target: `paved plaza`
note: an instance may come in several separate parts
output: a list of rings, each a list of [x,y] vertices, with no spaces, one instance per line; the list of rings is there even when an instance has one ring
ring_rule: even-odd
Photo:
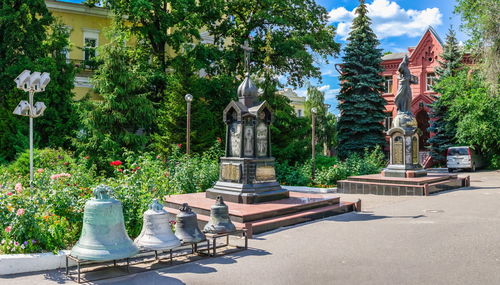
[[[467,284],[500,284],[500,171],[483,171],[475,173],[459,173],[460,176],[471,175],[471,187],[439,193],[426,197],[405,196],[401,197],[351,194],[342,194],[341,198],[346,201],[354,201],[361,197],[363,205],[363,213],[350,213],[257,235],[250,243],[250,250],[159,270],[95,282],[95,284],[263,284]],[[59,270],[31,275],[18,275],[0,279],[0,284],[73,284]]]

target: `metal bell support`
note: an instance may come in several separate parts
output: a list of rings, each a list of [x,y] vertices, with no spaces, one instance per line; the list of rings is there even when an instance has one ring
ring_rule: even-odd
[[[228,206],[224,202],[222,196],[217,196],[215,204],[211,208],[210,217],[209,221],[204,228],[204,232],[220,234],[221,233],[226,233],[235,231],[236,229],[234,225],[231,221],[229,215]]]
[[[197,243],[206,240],[205,236],[198,227],[197,216],[188,205],[187,203],[183,203],[180,209],[180,213],[177,215],[176,219],[175,234],[182,242],[193,243]]]
[[[181,244],[180,240],[173,234],[169,223],[168,212],[163,209],[163,205],[155,198],[150,205],[148,210],[144,212],[143,221],[143,227],[141,232],[134,242],[141,250],[162,250],[171,249],[180,246]]]
[[[109,186],[101,185],[95,188],[93,192],[95,197],[86,202],[84,212],[82,233],[78,242],[72,249],[70,255],[83,260],[91,260],[100,261],[115,260],[130,257],[138,253],[139,249],[134,244],[127,234],[125,227],[123,213],[122,204],[118,200],[108,197],[111,190]]]

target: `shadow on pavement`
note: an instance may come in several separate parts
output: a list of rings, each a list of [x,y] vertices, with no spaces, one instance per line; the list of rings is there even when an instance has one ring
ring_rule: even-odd
[[[342,222],[365,221],[369,221],[383,219],[389,219],[393,218],[404,219],[414,219],[426,217],[425,215],[405,216],[395,216],[377,215],[373,214],[370,212],[360,212],[358,213],[354,212],[350,212],[352,213],[342,215],[334,216],[329,218],[323,219],[326,220]]]
[[[166,274],[162,272],[154,271],[151,271],[140,274],[134,274],[115,278],[111,279],[95,281],[89,284],[109,284],[132,285],[139,284],[137,285],[159,284],[173,285],[182,284],[186,284],[178,279],[172,277],[166,276]]]

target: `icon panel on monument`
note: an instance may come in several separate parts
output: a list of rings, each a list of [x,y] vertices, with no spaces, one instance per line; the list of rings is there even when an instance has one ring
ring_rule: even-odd
[[[404,164],[403,158],[404,156],[403,141],[403,137],[399,136],[397,136],[394,138],[393,147],[393,164],[400,164],[400,165]]]
[[[251,125],[247,125],[245,126],[244,139],[244,155],[246,156],[250,156],[250,157],[254,155],[254,127]]]

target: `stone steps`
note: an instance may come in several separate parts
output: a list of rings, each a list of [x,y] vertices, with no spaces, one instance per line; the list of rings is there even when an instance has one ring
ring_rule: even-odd
[[[343,202],[338,204],[304,210],[289,214],[282,215],[264,219],[257,220],[245,223],[241,223],[233,221],[233,223],[236,227],[241,229],[243,228],[247,229],[250,238],[254,234],[261,233],[283,227],[310,221],[340,214],[350,212],[354,210],[354,203],[350,202]],[[201,214],[197,214],[198,223],[201,230],[209,220],[209,216]],[[165,210],[171,214],[173,220],[180,211],[178,209],[165,207]]]
[[[320,194],[298,193],[290,192],[290,198],[256,204],[242,204],[225,202],[229,209],[230,220],[239,228],[246,228],[250,235],[267,231],[290,225],[347,212],[354,210],[353,203],[340,203],[340,197],[330,194]],[[210,208],[216,201],[205,197],[205,193],[192,193],[194,194],[173,195],[175,196],[165,197],[165,210],[172,214],[172,220],[179,213],[179,209],[183,202],[187,202],[192,209],[197,215],[199,224],[201,228],[209,221]]]

